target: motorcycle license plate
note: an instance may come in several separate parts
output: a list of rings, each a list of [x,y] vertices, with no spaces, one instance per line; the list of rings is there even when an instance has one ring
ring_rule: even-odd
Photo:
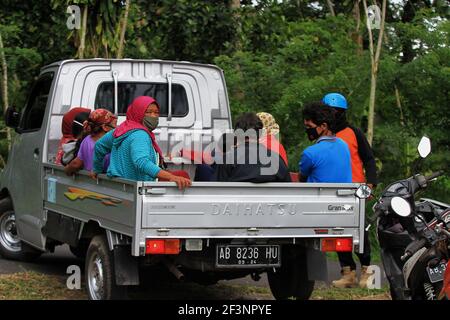
[[[218,244],[216,248],[216,267],[276,267],[280,266],[280,259],[281,253],[279,245],[222,245]]]
[[[446,263],[442,263],[437,266],[433,268],[426,267],[428,268],[426,269],[430,279],[431,283],[435,283],[438,282],[443,281],[444,277],[444,274],[446,270]]]

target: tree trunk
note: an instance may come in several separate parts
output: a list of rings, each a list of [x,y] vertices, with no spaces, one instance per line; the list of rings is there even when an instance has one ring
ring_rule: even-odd
[[[401,124],[403,128],[405,125],[403,113],[401,102],[399,91],[397,86],[396,85],[394,86],[395,90],[396,102],[398,109],[399,107],[400,117],[400,124]]]
[[[240,0],[232,0],[230,4],[230,8],[234,11],[234,17],[236,21],[236,39],[234,43],[235,47],[235,49],[239,51],[240,50],[242,49],[242,43],[241,39],[242,29],[241,18],[239,13],[240,5]]]
[[[5,168],[6,164],[6,163],[2,155],[0,155],[0,166],[1,168]]]
[[[411,62],[414,59],[415,55],[415,51],[413,48],[413,41],[407,37],[402,36],[401,40],[402,50],[402,62],[405,63]],[[412,1],[407,1],[404,7],[403,13],[402,16],[402,22],[405,23],[409,23],[413,21],[415,17],[415,12],[414,5]]]
[[[232,0],[230,4],[231,9],[239,9],[240,7],[240,0]]]
[[[374,134],[375,105],[376,99],[377,73],[378,75],[380,57],[383,39],[385,21],[386,11],[386,0],[383,1],[381,12],[381,20],[380,27],[377,44],[374,50],[374,41],[371,27],[369,23],[368,10],[367,5],[367,1],[363,0],[363,2],[366,18],[369,37],[369,45],[371,60],[371,82],[369,102],[368,122],[367,135],[367,139],[370,145],[372,145]]]
[[[2,91],[3,99],[3,111],[5,112],[9,105],[8,94],[8,76],[7,63],[4,51],[4,46],[2,36],[0,32],[0,56],[2,68],[2,85],[3,93]],[[11,144],[11,133],[10,128],[6,127],[7,142],[9,151]]]
[[[368,125],[367,136],[368,141],[371,146],[372,144],[374,133],[374,129],[375,107],[376,90],[377,82],[377,74],[372,67],[371,76],[371,83],[369,101]]]
[[[127,25],[128,16],[129,14],[130,0],[126,0],[125,11],[121,26],[120,38],[119,42],[119,46],[117,56],[118,59],[121,59],[123,55],[124,46],[125,36]]]
[[[85,48],[85,42],[86,36],[88,8],[88,4],[87,4],[85,5],[84,6],[83,13],[82,24],[80,32],[80,44],[78,50],[78,55],[77,53],[78,58],[82,59],[84,58]]]
[[[353,12],[353,16],[355,20],[356,24],[356,27],[355,32],[353,38],[357,46],[357,56],[361,56],[363,52],[363,38],[360,31],[361,20],[360,13],[360,8],[359,3],[360,5],[360,0],[355,0],[354,3]]]
[[[331,16],[335,17],[336,15],[334,10],[334,6],[331,0],[327,0],[328,9],[329,9]]]

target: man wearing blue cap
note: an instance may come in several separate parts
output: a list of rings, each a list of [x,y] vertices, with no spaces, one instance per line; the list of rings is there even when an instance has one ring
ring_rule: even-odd
[[[372,189],[377,183],[377,176],[375,159],[371,147],[366,138],[361,130],[352,126],[347,122],[346,113],[348,106],[346,98],[341,93],[328,93],[322,100],[323,103],[333,108],[336,112],[335,131],[337,136],[346,142],[349,148],[351,157],[352,177],[352,182],[357,183],[367,183]],[[350,252],[338,253],[339,260],[342,268],[342,279],[332,282],[335,287],[352,287],[356,285],[356,265]],[[361,274],[359,286],[366,289],[368,277],[371,275],[367,273],[367,269],[370,264],[371,254],[368,232],[365,232],[364,239],[364,254],[357,254],[361,264]]]

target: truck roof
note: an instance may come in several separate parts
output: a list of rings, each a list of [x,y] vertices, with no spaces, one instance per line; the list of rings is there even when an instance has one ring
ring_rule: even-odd
[[[47,68],[57,66],[59,67],[65,64],[76,62],[96,62],[100,61],[119,62],[121,61],[126,62],[156,62],[172,64],[185,65],[190,65],[190,66],[194,65],[206,67],[210,67],[218,70],[222,72],[223,70],[217,66],[212,64],[205,64],[193,62],[185,61],[162,60],[160,59],[133,59],[129,58],[117,59],[93,58],[88,59],[68,59],[57,61],[42,67],[41,72]]]

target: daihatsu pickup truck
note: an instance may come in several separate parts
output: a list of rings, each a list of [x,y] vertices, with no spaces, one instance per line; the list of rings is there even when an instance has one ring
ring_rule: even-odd
[[[218,139],[221,133],[231,130],[232,124],[226,86],[222,70],[212,65],[173,61],[118,59],[63,60],[43,67],[24,107],[18,112],[13,108],[7,109],[5,123],[16,131],[7,163],[0,176],[0,254],[8,259],[32,260],[44,252],[53,252],[55,246],[68,244],[74,254],[85,259],[85,279],[89,299],[112,299],[125,297],[127,287],[142,283],[142,275],[156,267],[165,267],[177,278],[211,285],[220,280],[252,276],[255,281],[267,272],[271,291],[276,299],[309,299],[316,280],[327,280],[325,251],[348,251],[363,252],[364,213],[365,201],[370,192],[365,185],[353,184],[214,182],[193,181],[191,188],[179,190],[173,182],[134,181],[116,178],[112,179],[103,174],[93,179],[83,170],[73,176],[67,176],[55,160],[61,135],[62,116],[73,107],[107,108],[119,117],[119,123],[125,119],[126,108],[136,96],[145,95],[154,97],[161,106],[160,123],[155,133],[169,169],[184,170],[194,179],[198,165],[181,156],[183,149],[205,148]]]

